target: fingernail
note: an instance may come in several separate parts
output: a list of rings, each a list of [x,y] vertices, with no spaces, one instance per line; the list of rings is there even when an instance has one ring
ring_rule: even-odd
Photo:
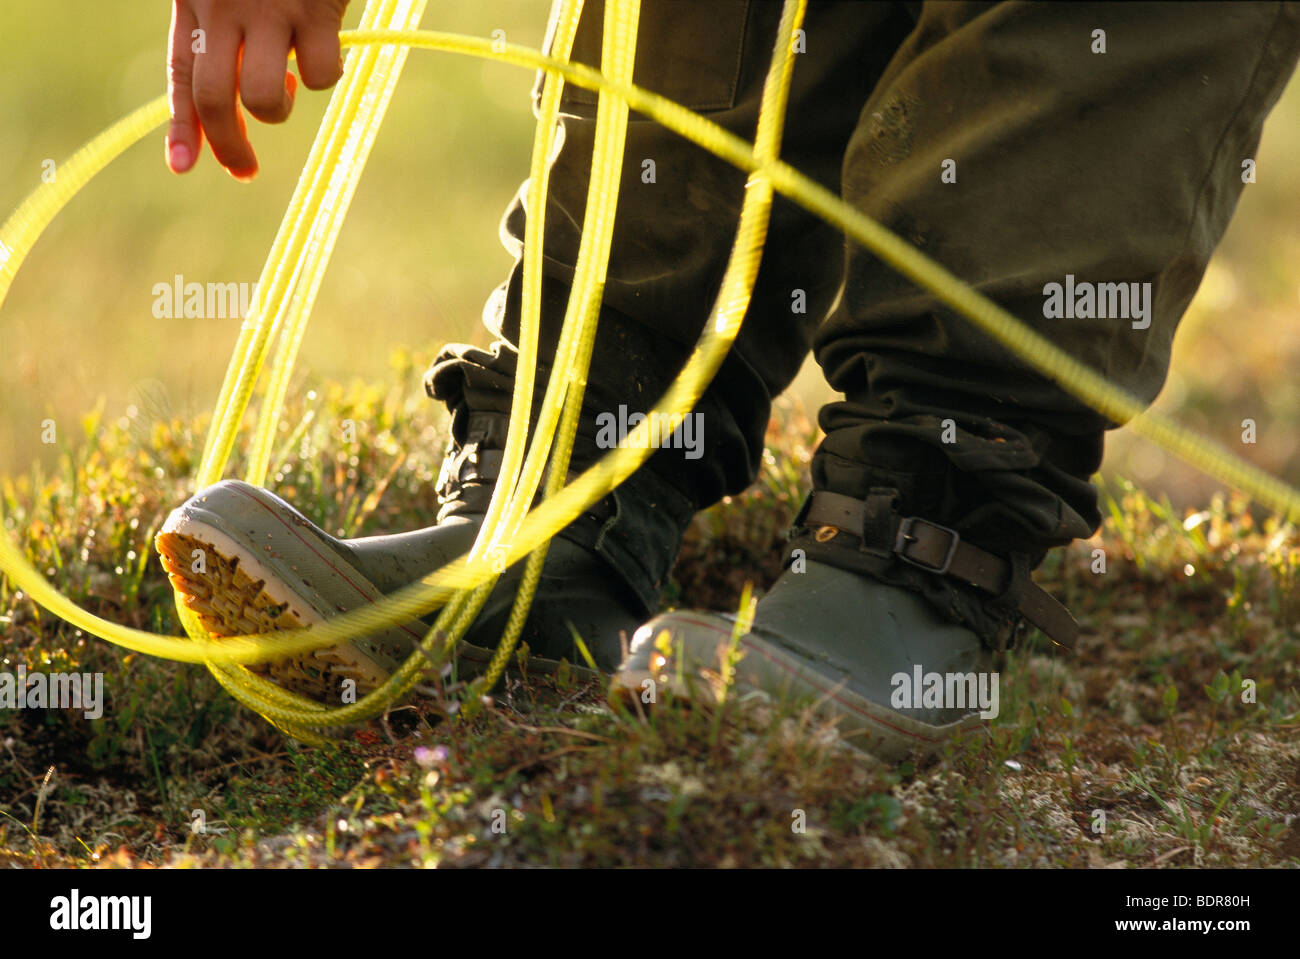
[[[298,88],[298,81],[296,76],[291,72],[286,71],[286,90],[291,98],[295,95]]]
[[[256,177],[258,170],[256,166],[239,170],[228,170],[229,174],[235,179],[240,182],[245,183],[251,182]]]
[[[185,172],[190,166],[193,159],[190,148],[183,143],[169,143],[169,163],[172,169],[178,172]]]

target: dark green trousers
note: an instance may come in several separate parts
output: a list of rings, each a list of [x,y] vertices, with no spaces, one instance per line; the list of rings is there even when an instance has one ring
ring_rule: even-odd
[[[812,3],[796,63],[782,157],[906,239],[1076,357],[1149,402],[1166,377],[1174,331],[1231,216],[1264,122],[1300,56],[1300,3]],[[600,548],[650,603],[667,574],[687,517],[755,479],[772,397],[788,386],[810,349],[842,398],[819,413],[825,437],[813,460],[814,486],[861,498],[874,486],[898,490],[900,510],[952,526],[979,546],[1039,561],[1048,548],[1091,535],[1101,520],[1093,485],[1109,423],[837,231],[778,197],[751,306],[738,342],[701,404],[705,454],[697,460],[663,448],[625,488]],[[708,317],[734,236],[746,176],[644,118],[634,117],[628,137],[612,254],[577,463],[597,458],[595,416],[620,408],[647,411],[681,368]],[[726,128],[752,140],[762,84],[771,56],[781,4],[738,0],[645,0],[638,43],[636,82],[705,113]],[[565,97],[564,139],[552,172],[545,245],[544,352],[555,345],[578,247],[591,158],[595,94],[569,88]],[[486,305],[485,320],[498,341],[489,350],[447,346],[427,378],[429,392],[449,404],[462,435],[471,410],[508,411],[518,328],[520,263]],[[1044,291],[1051,284],[1140,284],[1127,312],[1051,309]],[[602,2],[587,0],[574,58],[598,66]],[[521,253],[525,217],[521,191],[502,224],[510,252]]]

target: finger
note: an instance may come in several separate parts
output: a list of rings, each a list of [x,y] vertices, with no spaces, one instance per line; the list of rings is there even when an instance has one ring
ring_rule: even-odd
[[[337,21],[313,22],[295,29],[294,38],[299,74],[305,86],[312,90],[322,90],[333,86],[342,76],[341,50],[338,34],[341,23],[341,14]]]
[[[166,160],[173,172],[182,173],[192,168],[198,157],[202,142],[202,131],[192,95],[192,75],[195,56],[193,50],[193,32],[197,27],[197,22],[187,3],[182,0],[174,0],[168,54],[168,91],[170,120],[166,141]]]
[[[242,34],[240,28],[231,22],[208,28],[205,51],[196,56],[193,73],[193,100],[201,123],[216,158],[237,179],[251,179],[257,172],[257,161],[246,134],[245,123],[237,102],[238,75]]]
[[[248,112],[262,122],[281,123],[289,117],[293,103],[293,90],[286,79],[288,53],[291,41],[291,32],[287,24],[260,22],[245,35],[239,81],[240,97]]]

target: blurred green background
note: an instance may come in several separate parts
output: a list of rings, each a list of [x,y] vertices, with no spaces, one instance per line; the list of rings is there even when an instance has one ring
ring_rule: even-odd
[[[291,122],[253,131],[263,172],[251,186],[230,180],[207,153],[194,173],[176,178],[164,169],[161,131],[117,160],[58,217],[23,269],[0,315],[0,473],[25,472],[35,460],[53,463],[55,449],[40,443],[40,423],[53,416],[66,438],[102,397],[108,417],[124,416],[133,404],[189,416],[210,411],[238,331],[238,320],[154,319],[152,286],[181,273],[190,282],[255,282],[328,98],[302,90]],[[447,340],[485,342],[478,320],[483,301],[510,265],[497,236],[501,214],[526,172],[531,141],[530,71],[438,53],[412,53],[335,252],[299,362],[316,378],[390,378],[389,356],[400,347],[427,355]],[[1300,81],[1294,80],[1268,121],[1257,157],[1258,182],[1249,187],[1176,340],[1174,371],[1157,405],[1274,473],[1300,483],[1300,175]],[[39,181],[44,159],[61,160],[117,118],[163,91],[169,4],[41,0],[0,6],[0,211],[6,216]],[[544,0],[433,0],[424,26],[485,36],[499,27],[511,41],[541,45],[548,5]],[[1110,438],[1106,467],[1187,505],[1199,505],[1219,485],[1123,431]],[[831,395],[810,362],[793,391],[812,410]],[[1247,416],[1258,421],[1258,444],[1243,447],[1240,423]],[[353,0],[346,25],[354,26],[364,3]]]

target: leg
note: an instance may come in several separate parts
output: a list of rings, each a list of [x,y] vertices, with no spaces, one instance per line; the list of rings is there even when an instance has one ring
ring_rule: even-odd
[[[1300,43],[1300,8],[1293,5],[1058,4],[927,4],[862,111],[844,161],[843,196],[1085,361],[1149,401],[1163,384],[1173,333],[1241,191],[1240,161],[1253,154],[1262,122],[1293,69]],[[821,411],[825,439],[813,461],[814,494],[800,519],[785,573],[759,607],[738,675],[759,688],[816,694],[866,749],[889,758],[935,747],[964,723],[961,709],[898,698],[916,670],[970,676],[990,668],[989,648],[1003,648],[1026,618],[1061,625],[1060,612],[1027,578],[1048,548],[1090,534],[1100,522],[1090,477],[1100,464],[1105,421],[866,252],[850,245],[844,296],[816,338],[817,359],[845,400]],[[715,649],[731,633],[728,621],[671,613],[642,628],[619,680],[633,694],[645,678],[671,678],[651,641],[664,629],[675,635],[689,667],[716,666]],[[1069,276],[1092,283],[1150,283],[1147,316],[1073,320],[1045,319],[1044,286]],[[913,515],[955,529],[961,538],[929,533],[930,567],[947,566],[967,578],[924,571],[898,556],[900,520]],[[1108,53],[1091,52],[1097,27],[1106,29]],[[948,159],[956,160],[956,182],[941,177]]]
[[[1253,156],[1262,123],[1294,68],[1300,36],[1300,8],[1285,4],[1130,4],[1117,5],[929,4],[862,112],[844,162],[844,196],[1075,356],[1148,402],[1164,383],[1174,331],[1237,204],[1242,159]],[[1034,566],[1050,547],[1091,535],[1101,521],[1090,477],[1100,465],[1106,421],[866,252],[850,245],[846,297],[816,337],[817,359],[845,400],[822,409],[821,424],[827,435],[813,462],[816,488],[863,498],[873,486],[898,489],[901,512],[924,514],[994,552],[1023,553]],[[1078,282],[1150,283],[1148,327],[1127,318],[1045,319],[1044,285],[1065,284],[1067,273]],[[941,182],[941,163],[956,160],[956,183]],[[1105,29],[1106,53],[1094,53],[1096,28]]]
[[[601,411],[650,409],[680,370],[707,319],[733,240],[745,182],[745,174],[644,118],[631,121],[608,280],[574,465],[583,466],[597,459],[595,416]],[[661,450],[619,490],[598,544],[601,555],[633,586],[648,613],[652,610],[692,513],[748,486],[757,474],[772,397],[789,385],[807,353],[815,327],[827,313],[842,283],[842,237],[791,203],[778,199],[773,209],[768,243],[749,312],[737,344],[697,409],[703,416],[704,456],[688,461],[679,450]],[[638,46],[637,83],[701,111],[730,131],[751,139],[780,11],[778,4],[665,2],[644,4]],[[829,187],[838,185],[841,158],[864,98],[911,22],[895,5],[813,4],[807,22],[810,52],[800,55],[795,71],[783,154]],[[542,355],[556,343],[579,243],[594,133],[594,94],[569,88],[565,94],[564,144],[553,166],[547,213]],[[518,258],[509,279],[485,307],[485,323],[499,338],[487,351],[456,345],[444,349],[427,380],[430,392],[453,410],[455,439],[465,445],[474,413],[508,413],[513,378],[522,268]],[[598,65],[602,3],[585,6],[573,59]],[[521,257],[525,219],[522,188],[502,224],[508,249]],[[807,294],[807,314],[791,313],[791,292],[798,287]],[[643,161],[654,160],[654,182],[645,182]]]
[[[782,200],[774,206],[769,241],[746,330],[703,402],[704,456],[688,461],[677,448],[658,451],[646,468],[553,541],[523,636],[537,656],[576,659],[569,627],[577,628],[599,665],[611,670],[621,659],[620,628],[630,633],[653,608],[692,512],[750,484],[757,470],[771,398],[794,377],[842,281],[842,240],[834,231]],[[489,302],[484,315],[497,339],[488,350],[449,346],[429,373],[428,390],[451,409],[453,441],[438,488],[443,502],[436,527],[391,536],[341,541],[327,535],[268,492],[230,481],[203,491],[173,513],[157,542],[174,580],[216,634],[291,627],[374,601],[464,553],[478,532],[499,464],[515,369],[521,270],[517,261],[510,278]],[[631,123],[609,277],[575,459],[578,468],[598,458],[594,417],[601,411],[649,409],[677,373],[705,322],[729,253],[746,176],[643,119]],[[776,5],[729,1],[720,3],[652,2],[645,4],[639,41],[637,82],[705,111],[729,129],[751,138],[779,15]],[[792,93],[787,155],[832,186],[860,104],[909,25],[900,9],[818,3],[808,21],[822,53],[802,59]],[[578,245],[592,146],[592,97],[571,89],[548,201],[542,355],[557,340]],[[337,700],[342,680],[353,679],[361,692],[381,681],[424,635],[421,624],[410,624],[271,667],[277,679],[315,696]],[[501,635],[523,564],[514,566],[464,638],[469,646],[493,646]],[[601,3],[586,5],[575,58],[598,63]],[[519,258],[524,230],[522,198],[515,200],[503,224],[507,247]],[[211,553],[213,574],[196,572],[187,559],[195,548]],[[808,313],[790,314],[792,288],[806,292]],[[657,164],[653,183],[642,179],[644,158]]]

